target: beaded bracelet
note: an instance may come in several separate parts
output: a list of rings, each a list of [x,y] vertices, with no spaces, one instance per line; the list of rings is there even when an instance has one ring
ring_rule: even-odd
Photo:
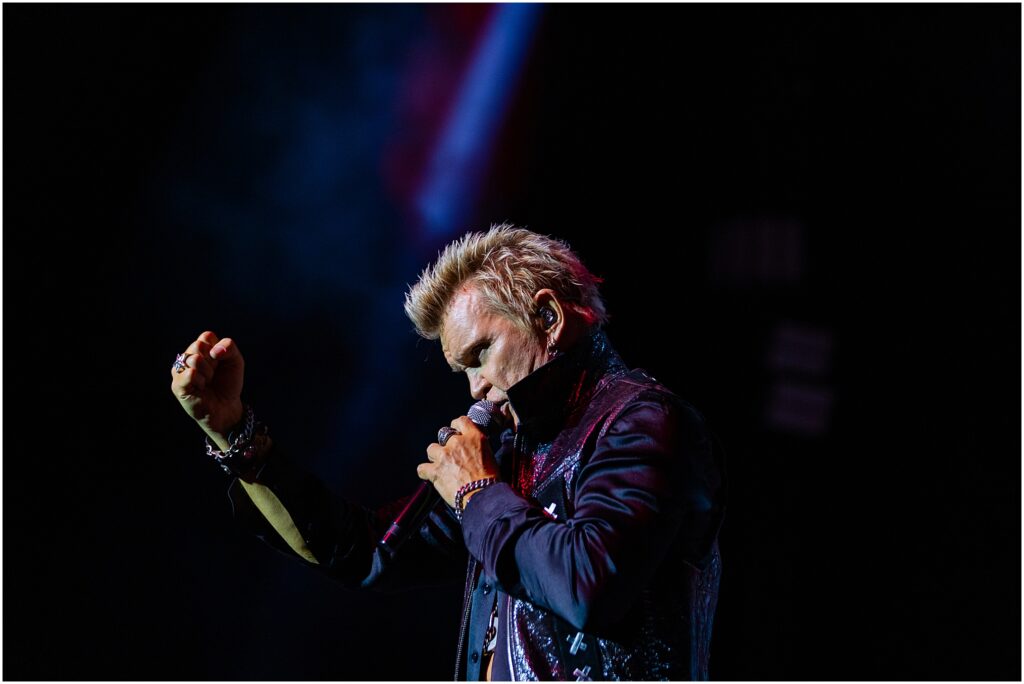
[[[472,492],[479,490],[496,483],[498,478],[492,476],[470,482],[460,487],[455,496],[454,507],[454,511],[458,520],[461,521],[464,511],[464,507],[463,502],[466,495]]]
[[[206,453],[213,458],[226,472],[251,482],[255,479],[255,471],[261,464],[271,444],[267,426],[255,421],[254,412],[251,406],[247,405],[243,430],[232,441],[230,446],[224,451],[216,450],[207,436],[206,441]]]

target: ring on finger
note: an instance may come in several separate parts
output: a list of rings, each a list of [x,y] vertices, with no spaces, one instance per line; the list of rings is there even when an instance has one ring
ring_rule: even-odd
[[[437,437],[438,437],[438,442],[441,446],[445,446],[448,440],[454,435],[459,435],[462,433],[449,426],[445,426],[439,429]]]
[[[188,357],[196,353],[192,353],[186,352],[177,355],[172,368],[176,373],[181,374],[187,369],[186,361]]]

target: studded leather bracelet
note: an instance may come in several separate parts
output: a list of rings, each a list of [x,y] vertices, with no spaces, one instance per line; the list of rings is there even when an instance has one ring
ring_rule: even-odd
[[[490,477],[472,481],[460,487],[455,496],[454,507],[455,514],[458,520],[461,521],[464,513],[464,500],[467,494],[474,492],[496,483],[498,478]]]

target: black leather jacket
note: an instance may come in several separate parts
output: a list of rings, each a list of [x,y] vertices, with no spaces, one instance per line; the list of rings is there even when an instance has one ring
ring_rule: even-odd
[[[622,680],[707,679],[712,624],[721,572],[717,535],[724,512],[724,471],[699,413],[642,371],[628,371],[600,331],[512,387],[507,393],[521,423],[517,431],[506,430],[497,454],[503,481],[476,493],[467,506],[461,527],[445,504],[440,504],[419,532],[393,559],[375,546],[401,503],[373,512],[331,495],[320,481],[299,469],[276,448],[258,477],[285,506],[318,564],[313,566],[354,587],[393,589],[439,582],[466,571],[465,599],[455,679],[481,679],[481,650],[492,609],[498,607],[498,641],[492,675],[494,679]],[[236,480],[229,490],[236,516],[276,549],[296,555],[259,513]]]

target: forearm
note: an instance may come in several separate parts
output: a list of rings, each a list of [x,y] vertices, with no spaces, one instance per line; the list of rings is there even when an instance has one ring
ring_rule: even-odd
[[[467,534],[467,543],[471,551],[482,563],[487,573],[495,577],[504,589],[513,595],[550,610],[577,628],[585,631],[613,624],[627,612],[642,588],[648,585],[678,531],[679,516],[669,513],[645,530],[643,525],[617,527],[606,519],[578,515],[564,522],[550,519],[540,507],[519,496],[505,484],[482,492],[467,509],[464,521],[472,515],[491,518],[491,523]]]
[[[363,584],[370,573],[372,548],[370,542],[372,516],[368,511],[331,493],[323,482],[296,464],[275,444],[255,478],[235,478],[228,490],[236,520],[244,527],[276,549],[288,555],[292,555],[347,584]],[[338,547],[346,547],[348,554],[338,553]]]
[[[249,483],[239,479],[239,483],[256,507],[285,543],[301,558],[313,564],[319,564],[318,560],[309,549],[290,514],[270,488],[260,483]]]
[[[401,501],[376,511],[369,510],[332,493],[323,482],[297,465],[275,446],[255,480],[249,483],[236,479],[229,489],[236,519],[252,532],[279,551],[298,558],[348,586],[392,590],[418,585],[433,584],[449,579],[454,567],[456,577],[463,566],[465,551],[458,534],[453,532],[454,520],[446,520],[446,511],[435,512],[425,523],[419,534],[409,540],[395,559],[383,556],[376,544]]]

